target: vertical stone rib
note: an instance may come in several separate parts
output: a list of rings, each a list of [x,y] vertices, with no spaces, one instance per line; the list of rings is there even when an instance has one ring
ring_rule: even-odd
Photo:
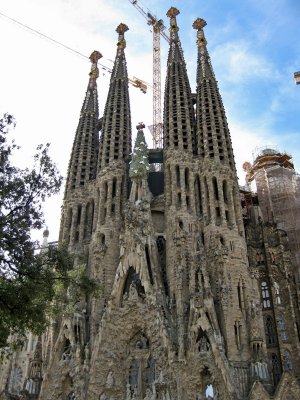
[[[225,164],[229,165],[232,170],[235,170],[233,153],[230,135],[224,108],[208,53],[206,46],[206,41],[203,30],[207,23],[202,19],[198,18],[193,24],[193,28],[197,30],[198,61],[197,70],[197,97],[196,120],[196,127],[199,158],[215,159],[220,161]]]
[[[195,151],[194,117],[194,113],[190,86],[187,73],[186,66],[178,34],[179,29],[176,22],[176,16],[180,12],[172,6],[166,15],[170,18],[170,47],[168,57],[164,104],[164,148],[184,150],[191,152]]]
[[[117,53],[111,77],[110,86],[103,117],[103,127],[100,141],[99,158],[99,169],[104,167],[114,160],[127,160],[131,150],[131,123],[129,97],[128,84],[128,77],[124,50],[126,45],[124,34],[129,28],[124,24],[120,24],[116,30],[119,35]]]
[[[90,57],[92,64],[89,82],[84,101],[82,107],[74,141],[70,159],[66,187],[65,198],[69,192],[79,187],[83,186],[89,181],[96,178],[98,149],[99,145],[98,134],[98,97],[96,81],[99,74],[97,63],[102,56],[98,51],[94,51]]]

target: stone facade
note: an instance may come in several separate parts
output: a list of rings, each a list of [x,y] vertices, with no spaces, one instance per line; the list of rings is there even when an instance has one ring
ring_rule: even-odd
[[[136,145],[131,155],[131,129],[124,35],[128,28],[123,24],[119,24],[117,52],[104,114],[99,125],[96,84],[98,52],[91,54],[92,70],[71,155],[61,221],[60,242],[68,245],[77,258],[86,260],[88,274],[99,282],[99,295],[82,300],[74,314],[52,322],[42,339],[42,353],[36,356],[30,379],[42,382],[38,398],[26,385],[17,398],[48,400],[134,400],[260,399],[299,399],[300,394],[299,304],[286,233],[274,223],[262,220],[258,205],[250,207],[244,222],[230,137],[224,109],[208,53],[203,29],[206,23],[198,18],[193,25],[197,31],[198,61],[196,105],[195,109],[178,32],[176,17],[179,12],[173,6],[167,14],[170,19],[170,44],[164,103],[164,150],[147,151],[143,131],[143,124],[139,124]],[[102,134],[98,142],[98,128]]]

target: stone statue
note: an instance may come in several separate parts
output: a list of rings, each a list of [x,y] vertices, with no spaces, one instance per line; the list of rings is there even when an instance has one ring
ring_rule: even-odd
[[[109,388],[112,388],[114,385],[114,380],[112,371],[109,371],[106,382],[106,386]]]
[[[279,284],[275,281],[274,283],[275,295],[275,303],[279,305],[281,304],[280,293],[280,288]]]

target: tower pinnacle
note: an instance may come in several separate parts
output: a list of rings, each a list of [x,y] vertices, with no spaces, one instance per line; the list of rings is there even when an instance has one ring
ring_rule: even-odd
[[[119,35],[117,46],[119,50],[122,50],[126,48],[126,41],[124,37],[125,32],[129,30],[128,26],[126,24],[122,23],[120,23],[116,29],[116,31]]]
[[[201,18],[197,18],[193,24],[193,28],[197,30],[197,44],[198,48],[206,46],[207,42],[205,38],[204,32],[203,29],[207,24],[205,20]]]
[[[165,86],[164,111],[164,149],[169,148],[183,150],[190,152],[194,151],[195,144],[194,125],[194,113],[190,86],[183,53],[178,33],[179,29],[177,25],[176,16],[180,13],[175,7],[171,7],[166,15],[170,18],[170,47],[168,57],[166,82]]]
[[[102,54],[99,52],[95,50],[91,54],[89,58],[92,64],[90,73],[89,74],[90,78],[89,83],[89,88],[91,88],[95,87],[97,78],[99,77],[99,70],[97,66],[98,61],[101,57],[102,59]]]
[[[66,187],[66,195],[72,190],[81,186],[83,186],[89,181],[95,179],[97,161],[98,145],[98,98],[96,81],[99,75],[99,71],[97,65],[98,60],[102,57],[101,52],[94,50],[89,57],[92,64],[89,74],[89,81],[84,101],[81,110],[80,117],[73,145],[72,153],[69,165],[69,169]]]
[[[114,66],[112,71],[109,91],[103,116],[103,123],[102,132],[100,140],[99,163],[99,168],[105,167],[114,160],[124,160],[128,158],[131,148],[131,132],[130,109],[128,87],[128,76],[127,72],[125,54],[124,50],[126,46],[126,42],[124,38],[124,33],[129,30],[128,26],[121,22],[115,30],[118,34],[117,51]]]
[[[178,36],[175,34],[179,31],[179,27],[177,25],[176,16],[179,15],[180,11],[175,7],[171,7],[166,14],[170,19],[170,39],[171,41],[176,39],[176,35],[178,40]]]

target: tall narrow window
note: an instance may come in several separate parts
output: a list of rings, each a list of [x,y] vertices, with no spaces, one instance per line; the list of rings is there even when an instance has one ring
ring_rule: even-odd
[[[279,382],[281,374],[281,369],[278,357],[277,355],[273,353],[271,356],[272,370],[273,378],[275,386],[278,382]]]
[[[129,374],[129,382],[132,395],[133,394],[138,391],[139,375],[139,368],[140,368],[138,360],[134,359],[131,364]]]
[[[284,369],[287,370],[291,371],[292,369],[292,361],[290,352],[287,350],[285,350],[283,355],[284,363]]]
[[[189,169],[187,168],[185,168],[185,188],[187,192],[189,189]]]
[[[240,349],[241,347],[241,325],[239,321],[235,321],[234,327],[235,337],[236,341],[237,349]]]
[[[178,165],[177,164],[175,168],[176,174],[176,182],[177,186],[180,186],[180,170]]]
[[[211,218],[210,203],[210,199],[208,186],[206,178],[204,178],[205,191],[206,195],[207,212],[209,220]]]
[[[287,332],[286,328],[286,324],[285,319],[283,314],[280,314],[278,320],[278,325],[280,336],[282,341],[284,341],[288,340]]]
[[[196,211],[198,215],[202,215],[203,212],[202,207],[201,189],[200,181],[199,176],[200,175],[197,175],[194,182],[195,201],[196,205]]]
[[[82,209],[81,205],[78,205],[77,210],[77,225],[80,225],[81,219],[81,215]]]
[[[267,346],[271,346],[275,344],[276,343],[276,339],[275,330],[273,319],[272,317],[268,315],[265,318],[266,336]]]
[[[219,200],[219,197],[218,186],[216,177],[213,177],[212,181],[213,183],[214,194],[215,200]]]
[[[224,179],[222,187],[223,191],[223,198],[225,203],[227,204],[228,202],[228,188],[227,183]]]
[[[263,281],[261,284],[261,291],[263,304],[263,308],[269,308],[271,307],[270,296],[269,290],[267,282]]]
[[[145,253],[147,265],[150,281],[150,282],[153,286],[153,277],[151,263],[149,251],[149,247],[147,243],[145,246]]]
[[[112,189],[112,197],[113,199],[116,195],[117,187],[117,179],[115,178],[113,178]]]
[[[238,298],[239,307],[242,311],[243,307],[242,304],[241,289],[240,283],[239,281],[237,288]]]
[[[106,180],[104,183],[104,202],[108,201],[107,200],[108,192],[108,185]]]

